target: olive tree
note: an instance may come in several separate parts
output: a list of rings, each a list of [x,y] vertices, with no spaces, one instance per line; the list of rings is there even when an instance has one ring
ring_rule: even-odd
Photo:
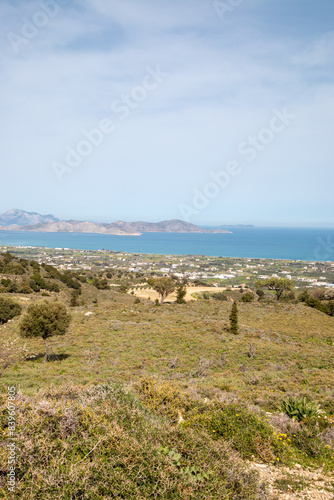
[[[162,278],[158,278],[154,280],[153,285],[153,289],[158,292],[161,297],[160,303],[163,304],[164,301],[168,295],[172,293],[175,289],[175,284],[171,277],[163,277]]]
[[[0,297],[0,324],[3,324],[14,318],[16,316],[20,315],[22,309],[21,305],[10,298],[4,297]]]
[[[46,352],[43,361],[44,362],[48,362],[49,352],[47,341],[48,338],[58,335],[64,335],[69,327],[71,317],[67,310],[66,306],[62,303],[58,302],[50,302],[46,300],[43,300],[29,306],[20,323],[20,332],[22,337],[29,338],[35,338],[40,337],[44,339]]]
[[[276,296],[278,301],[283,293],[283,292],[292,290],[294,286],[294,282],[292,280],[285,278],[279,278],[272,277],[262,280],[258,280],[256,283],[256,287],[259,288],[267,288],[268,290],[272,290],[276,292]]]

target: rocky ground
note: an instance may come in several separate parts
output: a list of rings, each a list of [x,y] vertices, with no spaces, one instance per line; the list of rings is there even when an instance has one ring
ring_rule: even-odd
[[[298,467],[291,469],[284,467],[280,468],[263,464],[251,463],[250,467],[258,472],[262,480],[266,482],[269,486],[269,492],[278,500],[293,500],[297,499],[310,500],[334,500],[334,478],[324,473],[321,469],[313,470],[306,470]]]

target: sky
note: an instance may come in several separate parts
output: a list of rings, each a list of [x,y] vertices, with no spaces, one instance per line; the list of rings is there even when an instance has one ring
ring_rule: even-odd
[[[91,220],[100,222],[181,219],[200,225],[251,224],[266,226],[334,227],[333,164],[334,89],[334,4],[333,0],[171,0],[167,2],[148,0],[2,0],[0,4],[0,32],[2,47],[0,58],[1,184],[0,213],[13,208],[54,215],[61,219]]]

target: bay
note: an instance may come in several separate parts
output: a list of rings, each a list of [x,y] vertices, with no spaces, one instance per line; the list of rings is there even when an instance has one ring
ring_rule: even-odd
[[[81,233],[48,233],[17,231],[0,231],[0,246],[26,246],[56,248],[65,248],[87,250],[109,250],[133,253],[139,253],[169,255],[200,255],[230,257],[317,261],[334,261],[334,229],[286,228],[262,228],[231,228],[232,234],[172,233],[144,233],[140,236],[122,236]]]

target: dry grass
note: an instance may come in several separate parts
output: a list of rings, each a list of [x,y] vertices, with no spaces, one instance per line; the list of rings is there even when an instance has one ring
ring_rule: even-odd
[[[138,400],[115,384],[82,388],[70,384],[61,388],[41,391],[34,397],[20,395],[17,399],[17,447],[20,451],[16,467],[16,494],[6,493],[7,447],[0,447],[0,486],[1,498],[50,499],[66,500],[70,499],[99,500],[110,498],[125,499],[204,499],[265,500],[269,498],[256,473],[249,471],[242,461],[226,443],[214,441],[205,433],[170,425],[162,417],[158,417],[142,406]],[[5,415],[1,414],[1,425],[2,438],[6,437]]]
[[[185,298],[186,302],[197,300],[194,295],[202,292],[206,292],[213,293],[222,292],[226,290],[226,288],[220,287],[209,287],[201,286],[197,287],[193,286],[186,286],[186,294]],[[159,295],[155,290],[151,289],[142,289],[136,288],[138,289],[134,289],[134,296],[146,299],[151,299],[149,300],[154,301],[157,299],[161,299]],[[174,292],[168,296],[166,300],[173,302],[176,300],[176,292]]]
[[[133,296],[112,291],[98,291],[87,285],[82,288],[86,306],[72,309],[73,320],[68,335],[52,340],[53,357],[49,363],[42,364],[43,343],[34,339],[26,341],[32,358],[28,361],[20,361],[6,370],[1,380],[0,391],[5,394],[8,386],[16,386],[22,393],[22,445],[25,451],[22,472],[28,476],[24,485],[25,498],[109,498],[111,494],[98,489],[97,484],[108,482],[101,466],[114,448],[125,458],[117,473],[108,469],[119,488],[116,498],[265,498],[258,487],[248,480],[249,496],[229,496],[232,487],[229,482],[222,485],[228,489],[216,497],[212,489],[200,491],[196,497],[189,494],[196,489],[181,480],[183,490],[177,490],[181,475],[171,450],[183,457],[196,456],[197,464],[191,463],[201,475],[206,458],[199,454],[199,447],[206,448],[214,430],[208,418],[196,419],[197,431],[175,427],[181,416],[186,421],[182,408],[176,406],[172,423],[166,421],[162,407],[151,408],[145,412],[139,404],[134,421],[130,410],[116,418],[109,407],[101,406],[102,410],[95,410],[93,404],[87,403],[84,414],[80,413],[79,404],[88,385],[120,382],[132,387],[145,377],[171,384],[171,398],[177,397],[178,391],[202,405],[207,401],[214,404],[242,406],[245,423],[249,411],[256,414],[278,434],[291,436],[291,457],[306,466],[325,465],[327,469],[334,469],[332,426],[301,428],[278,412],[283,398],[304,396],[313,401],[319,402],[328,417],[334,414],[334,383],[333,362],[334,319],[304,305],[250,303],[239,305],[240,335],[231,335],[227,329],[231,303],[212,300],[197,300],[183,305],[169,304],[159,307],[144,299],[137,305]],[[273,445],[260,440],[253,444],[260,457],[270,461],[275,455]],[[0,327],[0,334],[3,339],[17,337],[19,318]],[[209,461],[216,465],[219,453],[226,457],[226,444],[219,441],[221,448],[209,447]],[[126,464],[132,464],[135,477],[143,477],[146,489],[144,494],[132,477],[123,474]],[[38,462],[38,446],[45,441],[46,418],[53,433],[45,444],[43,463]],[[142,444],[136,429],[137,422],[145,422],[147,435]],[[232,465],[225,462],[225,471],[239,471],[241,462],[236,459]],[[75,463],[73,490],[64,484]],[[194,441],[196,432],[203,433],[196,443],[189,444],[186,431]],[[21,298],[24,308],[37,297],[30,296]],[[80,485],[93,484],[88,497]],[[162,459],[157,450],[159,445],[168,450]],[[68,464],[67,460],[72,444],[76,451]],[[50,387],[53,395],[59,391],[59,406],[54,396],[47,396]],[[28,457],[32,457],[35,472],[29,471]],[[73,388],[64,393],[64,386],[72,387],[73,382],[83,388]],[[149,489],[158,480],[160,491]],[[102,419],[102,414],[109,414],[108,423]],[[188,443],[180,447],[176,446],[177,440]],[[115,437],[115,432],[119,439],[125,437],[121,446]],[[125,426],[125,415],[133,430]],[[117,411],[121,413],[121,403],[116,402]],[[59,407],[61,418],[54,420]],[[62,299],[68,303],[69,298],[65,293]],[[217,483],[208,481],[210,489]],[[85,444],[80,448],[79,443],[83,438]],[[218,465],[209,466],[216,472]],[[57,457],[53,467],[52,462],[55,453]],[[33,496],[36,486],[39,496]],[[153,454],[153,463],[148,459]]]

